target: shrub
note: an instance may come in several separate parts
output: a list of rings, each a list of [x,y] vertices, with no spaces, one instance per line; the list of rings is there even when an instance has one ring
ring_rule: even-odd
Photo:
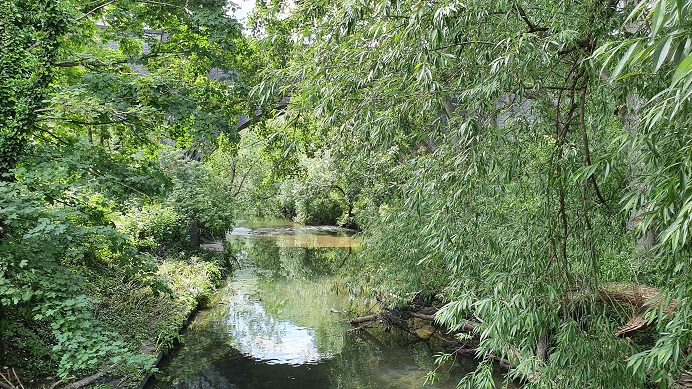
[[[118,228],[132,236],[138,248],[153,253],[161,254],[162,250],[178,247],[185,246],[189,244],[185,229],[183,217],[172,207],[157,203],[153,203],[142,206],[141,208],[133,209],[121,216],[118,222]]]
[[[332,196],[318,196],[305,198],[297,202],[297,207],[295,220],[300,223],[311,225],[335,225],[341,217],[344,212],[339,202],[331,197]]]

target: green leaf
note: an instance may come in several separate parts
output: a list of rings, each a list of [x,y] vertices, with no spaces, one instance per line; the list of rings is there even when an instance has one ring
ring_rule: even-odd
[[[657,47],[654,53],[653,58],[654,62],[653,71],[657,72],[663,64],[668,56],[671,46],[674,40],[674,36],[669,36],[668,38],[661,41]]]
[[[620,60],[610,76],[611,81],[615,80],[624,68],[629,62],[632,56],[637,50],[640,47],[641,43],[640,41],[636,41],[632,43],[626,52]]]
[[[684,4],[683,0],[676,0],[676,8],[678,15],[678,21],[679,23],[683,23],[684,21]]]
[[[655,7],[653,11],[651,33],[650,40],[653,42],[655,39],[659,29],[663,24],[666,14],[667,7],[666,0],[659,0]]]
[[[672,78],[671,87],[675,87],[681,80],[689,75],[692,70],[692,53],[690,53],[680,64],[677,68]]]

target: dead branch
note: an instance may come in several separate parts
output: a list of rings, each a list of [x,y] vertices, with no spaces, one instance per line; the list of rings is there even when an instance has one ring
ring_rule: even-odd
[[[374,321],[379,319],[379,315],[378,314],[374,314],[372,315],[357,317],[349,320],[350,325],[351,324],[359,324],[367,322]]]
[[[639,309],[639,312],[630,318],[628,322],[620,327],[614,334],[617,337],[628,336],[644,328],[648,327],[651,323],[644,318],[644,310],[648,308],[659,309],[665,300],[665,295],[657,289],[646,286],[633,284],[615,283],[609,283],[603,285],[599,291],[599,298],[605,301],[618,302],[627,304]],[[667,314],[671,313],[676,309],[678,304],[676,300],[672,300],[665,308],[663,312]]]
[[[64,387],[64,389],[78,389],[86,386],[98,380],[119,365],[121,361],[111,365],[100,371],[90,376],[75,382],[71,384]]]
[[[424,314],[416,312],[410,312],[410,315],[415,318],[428,321],[434,321],[435,317],[435,316],[433,313],[432,315]]]
[[[7,372],[7,376],[5,376],[1,371],[0,373],[0,377],[4,381],[0,381],[0,388],[5,389],[19,389],[18,387],[14,386],[10,380],[11,376],[9,372]],[[17,376],[13,368],[13,371],[15,375],[15,377]],[[21,386],[21,383],[18,384]]]

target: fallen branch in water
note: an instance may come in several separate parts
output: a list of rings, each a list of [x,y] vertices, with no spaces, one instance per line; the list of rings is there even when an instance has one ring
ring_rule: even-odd
[[[357,317],[349,320],[350,325],[351,324],[359,324],[377,320],[381,317],[377,314],[372,315]]]

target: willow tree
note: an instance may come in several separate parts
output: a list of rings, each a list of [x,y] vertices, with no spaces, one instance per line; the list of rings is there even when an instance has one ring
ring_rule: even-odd
[[[692,146],[690,100],[692,96],[692,57],[690,43],[692,39],[692,5],[688,2],[660,0],[640,3],[630,14],[621,32],[599,49],[598,55],[614,84],[628,96],[636,96],[640,103],[628,110],[638,109],[636,126],[625,135],[623,145],[630,153],[630,159],[637,173],[623,202],[628,210],[637,216],[637,234],[655,233],[650,262],[652,272],[660,277],[660,284],[665,290],[666,299],[660,304],[651,304],[648,314],[649,322],[658,319],[657,329],[658,335],[655,344],[629,359],[629,364],[640,376],[649,375],[654,381],[665,382],[678,377],[688,385],[690,381],[690,348],[692,337],[689,327],[692,317],[689,299],[692,293],[690,260],[692,256],[692,187],[689,182],[692,171]]]
[[[420,290],[449,302],[436,316],[439,323],[458,329],[468,320],[478,323],[476,333],[481,339],[477,354],[484,362],[462,382],[471,387],[490,385],[490,356],[505,358],[516,367],[508,376],[524,378],[533,386],[640,387],[651,381],[667,382],[678,377],[687,366],[684,295],[679,293],[672,319],[670,299],[648,305],[658,312],[660,332],[678,320],[674,344],[666,334],[655,347],[629,319],[643,309],[635,298],[627,301],[612,282],[668,288],[669,277],[685,268],[689,254],[678,254],[663,268],[656,266],[667,254],[637,244],[633,225],[645,232],[651,223],[689,223],[686,197],[672,199],[673,212],[664,195],[682,187],[664,185],[675,177],[684,150],[670,150],[672,159],[654,170],[660,139],[640,137],[643,132],[629,128],[631,116],[620,115],[635,84],[610,85],[610,73],[594,62],[598,46],[629,38],[630,30],[622,27],[633,8],[616,1],[557,2],[541,1],[316,1],[298,3],[271,2],[259,8],[269,42],[292,40],[295,47],[285,66],[268,71],[266,82],[256,89],[266,104],[290,96],[286,119],[309,113],[321,121],[344,156],[361,162],[394,156],[392,167],[372,180],[369,198],[374,199],[367,234],[364,266],[374,274],[374,285],[403,297]],[[645,3],[633,20],[658,19],[665,8],[668,19],[653,25],[666,26],[685,55],[689,51],[670,19],[674,11],[662,4],[651,15]],[[689,242],[685,228],[664,229],[663,241],[674,235],[678,248]],[[632,201],[623,209],[621,199],[658,188],[651,201]],[[687,20],[689,9],[678,4],[678,20]],[[681,145],[688,147],[689,138],[677,131]],[[650,174],[641,180],[642,162]],[[632,336],[635,341],[626,341],[614,334]],[[657,34],[642,27],[641,36]],[[687,113],[686,99],[677,109]],[[675,282],[690,283],[678,275]]]

